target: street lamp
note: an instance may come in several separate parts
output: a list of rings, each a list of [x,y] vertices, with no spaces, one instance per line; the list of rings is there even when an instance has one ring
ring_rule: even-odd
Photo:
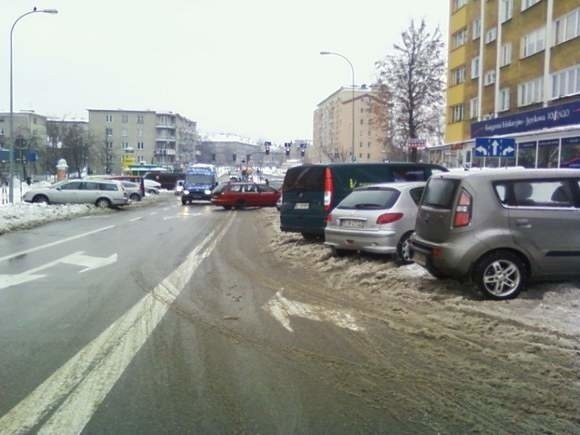
[[[321,51],[319,55],[334,55],[340,57],[346,61],[350,66],[352,74],[352,144],[351,159],[353,162],[356,160],[355,155],[355,74],[353,65],[349,59],[345,56],[337,52]]]
[[[14,202],[13,178],[14,174],[14,148],[15,144],[14,129],[13,122],[14,124],[13,103],[13,34],[16,24],[24,17],[31,14],[38,13],[56,14],[59,12],[55,9],[37,9],[35,6],[32,11],[27,12],[18,17],[13,24],[10,31],[10,115],[9,119],[10,131],[10,145],[9,168],[9,202],[12,203]]]

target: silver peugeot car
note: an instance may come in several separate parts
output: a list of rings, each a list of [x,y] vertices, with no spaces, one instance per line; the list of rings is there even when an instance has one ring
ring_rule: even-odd
[[[362,251],[381,254],[397,254],[400,259],[406,263],[410,262],[409,239],[414,230],[418,205],[426,182],[403,182],[401,183],[387,183],[363,186],[356,189],[341,201],[328,217],[325,232],[325,244],[332,248],[334,254],[339,255],[347,251]]]

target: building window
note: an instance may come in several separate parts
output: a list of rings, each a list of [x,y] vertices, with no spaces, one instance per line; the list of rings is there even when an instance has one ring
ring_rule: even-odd
[[[122,123],[127,123],[128,121],[128,114],[122,114]]]
[[[123,137],[127,137],[128,135],[127,129],[123,128],[122,131],[122,135]]]
[[[142,150],[144,149],[144,142],[137,142],[137,149]]]
[[[465,82],[465,67],[462,66],[451,71],[451,84],[453,85],[457,85],[462,83]]]
[[[552,89],[551,98],[555,99],[580,93],[580,64],[555,72],[551,74],[552,82]]]
[[[489,70],[484,73],[484,86],[487,86],[495,83],[496,77],[496,71],[494,70]]]
[[[451,117],[452,123],[461,122],[464,118],[464,108],[462,104],[458,104],[460,105],[451,106]]]
[[[543,77],[540,77],[518,85],[518,107],[521,107],[537,103],[542,102],[543,98]]]
[[[501,0],[500,14],[501,22],[503,23],[511,19],[513,15],[513,0]]]
[[[113,143],[112,141],[108,141],[106,142],[107,148],[111,149],[112,147],[113,149]]]
[[[467,0],[453,0],[453,10],[455,11],[459,9],[467,4]]]
[[[129,143],[127,142],[122,142],[122,146],[124,150],[125,148],[125,150],[129,148]]]
[[[371,154],[369,153],[367,153],[367,159],[370,159],[371,158]]]
[[[137,115],[137,123],[139,124],[143,124],[144,122],[144,116],[142,115]]]
[[[542,27],[531,32],[524,36],[521,40],[521,59],[535,54],[545,49],[545,27]]]
[[[111,123],[113,119],[112,114],[106,114],[105,116],[105,120],[107,123]]]
[[[467,42],[467,30],[468,29],[464,28],[452,34],[452,48],[457,48],[463,45]]]
[[[542,0],[522,0],[521,5],[521,11],[523,11],[540,2]]]
[[[140,128],[138,129],[137,130],[137,136],[141,138],[143,137],[143,130],[144,129]]]
[[[499,98],[497,104],[497,111],[499,112],[508,111],[510,108],[510,89],[508,88],[501,88],[499,94]]]
[[[140,163],[144,163],[145,161],[145,159],[143,155],[138,155],[137,160]]]
[[[479,99],[480,98],[477,97],[470,99],[470,119],[477,119],[479,116]]]
[[[512,52],[512,44],[510,43],[506,43],[501,46],[500,61],[500,67],[503,67],[508,65],[511,64]]]
[[[497,28],[495,27],[493,27],[486,31],[485,36],[485,43],[487,44],[492,42],[496,40],[497,38]]]
[[[106,136],[112,136],[113,132],[113,129],[109,127],[106,127],[105,132]]]
[[[472,39],[475,40],[481,37],[481,20],[482,19],[478,18],[472,21]]]
[[[479,56],[472,58],[471,65],[471,78],[474,79],[478,78],[479,76],[480,61],[480,57]]]
[[[555,20],[554,25],[554,44],[559,44],[567,41],[577,37],[580,35],[580,8],[578,8]]]

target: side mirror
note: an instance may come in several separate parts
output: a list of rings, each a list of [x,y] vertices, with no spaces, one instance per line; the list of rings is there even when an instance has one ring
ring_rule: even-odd
[[[60,186],[56,187],[56,190],[60,191],[61,189],[62,191],[62,187]]]

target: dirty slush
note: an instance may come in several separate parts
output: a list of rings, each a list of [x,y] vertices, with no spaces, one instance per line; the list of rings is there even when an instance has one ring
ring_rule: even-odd
[[[580,433],[580,340],[579,329],[580,283],[542,284],[534,285],[518,299],[507,302],[484,301],[469,284],[436,280],[416,265],[399,266],[389,258],[354,255],[335,259],[323,244],[305,241],[300,234],[280,233],[278,213],[263,210],[264,217],[268,222],[269,248],[279,260],[295,269],[295,273],[312,276],[311,286],[303,283],[285,291],[297,299],[303,298],[348,311],[364,326],[364,333],[357,333],[357,345],[364,350],[363,361],[359,354],[349,362],[348,370],[328,376],[327,381],[357,399],[400,420],[418,423],[435,431],[483,433]]]

